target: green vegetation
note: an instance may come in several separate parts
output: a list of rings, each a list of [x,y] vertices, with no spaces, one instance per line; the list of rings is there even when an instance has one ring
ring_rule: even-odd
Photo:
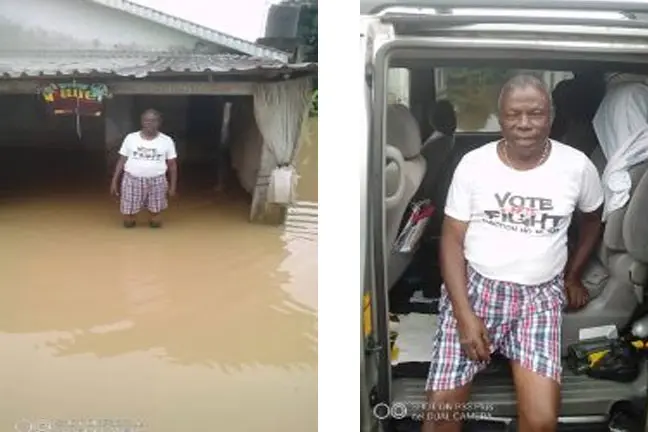
[[[458,68],[448,68],[443,70],[445,81],[444,91],[437,97],[447,99],[454,105],[458,115],[458,128],[467,131],[478,131],[484,128],[490,116],[497,111],[497,97],[501,87],[509,77],[511,70],[490,69]]]
[[[319,90],[315,89],[312,95],[310,109],[310,116],[313,117],[317,117],[318,113],[318,91]]]
[[[283,4],[300,6],[302,10],[298,26],[297,34],[300,40],[300,45],[303,47],[304,61],[309,62],[318,62],[318,4],[317,0],[283,0]],[[314,89],[311,100],[310,117],[317,117],[318,109],[317,77],[313,81],[313,87]]]
[[[523,72],[534,75],[543,80],[542,71],[506,69],[445,68],[442,70],[445,84],[437,99],[447,99],[454,104],[457,113],[458,129],[465,131],[479,131],[484,129],[489,118],[497,113],[497,107],[499,92],[506,81],[515,75]]]

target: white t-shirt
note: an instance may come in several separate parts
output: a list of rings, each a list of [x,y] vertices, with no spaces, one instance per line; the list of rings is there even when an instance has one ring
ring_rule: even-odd
[[[124,171],[136,177],[153,177],[165,175],[167,170],[167,160],[174,159],[177,157],[175,145],[173,139],[163,133],[159,133],[154,139],[148,140],[143,138],[139,132],[133,132],[126,136],[118,153],[127,158],[124,168]]]
[[[603,193],[598,173],[592,162],[581,152],[564,144],[552,140],[551,152],[546,161],[537,168],[526,171],[517,171],[504,164],[497,154],[497,142],[492,142],[466,154],[456,168],[449,191],[445,211],[448,216],[468,223],[464,246],[466,260],[482,275],[491,279],[527,285],[539,284],[550,280],[563,271],[567,261],[567,231],[576,207],[584,212],[593,212],[603,203]]]

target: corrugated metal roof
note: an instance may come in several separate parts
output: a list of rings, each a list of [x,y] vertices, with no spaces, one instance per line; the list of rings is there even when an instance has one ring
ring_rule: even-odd
[[[59,52],[48,51],[41,53],[0,52],[0,76],[12,78],[28,76],[80,75],[94,73],[111,74],[141,78],[153,73],[165,72],[196,73],[206,72],[219,73],[231,73],[269,70],[290,72],[301,70],[317,70],[317,65],[312,63],[292,64],[270,59],[239,55],[224,55],[186,54],[143,52],[144,53],[126,52],[71,51]]]
[[[89,0],[95,3],[108,7],[119,10],[182,32],[203,40],[223,46],[251,56],[273,59],[285,62],[289,62],[290,54],[277,49],[256,44],[218,31],[159,11],[151,8],[136,4],[127,0]]]

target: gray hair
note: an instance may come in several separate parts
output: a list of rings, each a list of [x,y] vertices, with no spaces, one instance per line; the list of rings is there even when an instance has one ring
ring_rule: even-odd
[[[162,119],[162,115],[158,110],[151,108],[147,109],[141,114],[142,117],[148,114],[151,114],[157,117],[157,118],[160,122]]]
[[[530,87],[537,89],[545,95],[549,104],[550,115],[553,121],[553,102],[551,93],[546,84],[536,76],[527,74],[520,75],[517,75],[510,79],[503,85],[498,98],[498,112],[501,113],[503,102],[507,95],[514,90],[527,88]]]

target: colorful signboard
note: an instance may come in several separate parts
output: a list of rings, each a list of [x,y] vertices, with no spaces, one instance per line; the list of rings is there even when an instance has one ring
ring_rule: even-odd
[[[51,108],[54,114],[59,115],[101,116],[103,108],[103,99],[112,97],[106,84],[96,83],[89,84],[73,82],[71,83],[52,83],[41,89],[41,94],[44,100]]]

